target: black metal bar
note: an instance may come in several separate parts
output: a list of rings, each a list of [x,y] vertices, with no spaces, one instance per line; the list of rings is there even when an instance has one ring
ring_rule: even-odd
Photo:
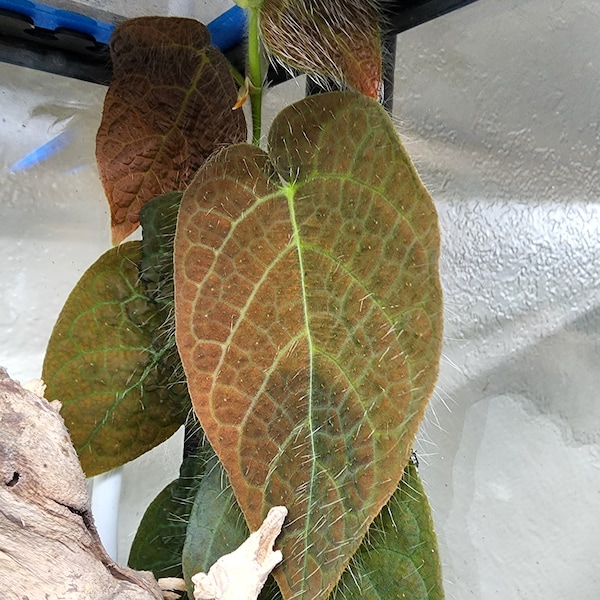
[[[0,61],[108,86],[112,69],[107,44],[97,43],[93,37],[87,34],[64,28],[53,30],[37,27],[28,16],[0,9]]]
[[[383,3],[384,11],[384,19],[387,23],[387,31],[393,34],[397,34],[444,15],[461,8],[476,1],[477,0],[389,0]]]

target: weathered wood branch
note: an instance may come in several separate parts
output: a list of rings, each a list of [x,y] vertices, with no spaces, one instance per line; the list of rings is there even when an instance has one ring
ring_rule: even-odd
[[[59,412],[60,402],[49,402],[36,393],[23,388],[0,369],[0,597],[7,600],[73,600],[87,598],[97,600],[162,600],[162,593],[152,575],[121,567],[112,561],[101,544],[93,520],[83,472]]]
[[[10,378],[0,366],[0,597],[4,600],[160,600],[179,597],[168,590],[185,590],[184,580],[163,579],[157,582],[151,573],[134,571],[115,564],[102,546],[93,520],[84,475],[60,413],[60,401],[48,402],[43,396],[43,384],[23,387]],[[259,530],[251,535],[236,551],[219,559],[207,574],[200,573],[193,578],[196,598],[230,600],[255,600],[271,570],[282,560],[281,552],[273,550],[273,545],[281,530],[287,511],[284,507],[273,507]]]
[[[256,600],[270,573],[282,560],[281,550],[273,550],[274,542],[280,533],[285,519],[288,513],[287,509],[281,505],[271,508],[267,516],[258,530],[250,535],[248,539],[233,552],[221,557],[210,569],[208,574],[199,573],[191,578],[194,585],[194,600]]]

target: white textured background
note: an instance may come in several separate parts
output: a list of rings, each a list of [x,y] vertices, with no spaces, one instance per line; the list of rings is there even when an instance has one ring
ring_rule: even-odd
[[[401,134],[438,206],[443,234],[442,274],[446,305],[445,345],[439,385],[417,447],[437,526],[448,599],[597,600],[600,596],[600,335],[600,4],[595,0],[479,0],[470,6],[399,35],[394,116]],[[83,271],[109,246],[108,214],[94,164],[94,140],[105,88],[0,63],[0,361],[14,377],[23,380],[39,376],[46,342],[63,301]],[[131,538],[147,503],[177,471],[180,438],[125,467],[120,516],[119,560],[125,562]],[[88,3],[129,16],[154,13],[188,14],[210,19],[231,2],[100,2]],[[9,173],[11,164],[67,128],[75,140],[56,156],[23,173]],[[269,113],[303,95],[302,85],[292,82],[271,91],[266,102]]]

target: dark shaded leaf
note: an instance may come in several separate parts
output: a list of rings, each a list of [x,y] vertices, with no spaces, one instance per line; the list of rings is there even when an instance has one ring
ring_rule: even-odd
[[[199,487],[189,521],[183,553],[183,571],[189,595],[193,597],[193,586],[191,578],[199,572],[207,573],[212,565],[221,557],[237,549],[248,537],[250,533],[233,493],[226,474],[217,458],[213,456],[206,469],[207,473]],[[274,580],[271,576],[260,594],[259,600],[278,600],[282,597]]]
[[[180,469],[180,476],[163,489],[148,507],[137,530],[130,552],[128,564],[131,569],[151,571],[157,579],[163,577],[174,577],[183,578],[182,555],[189,520],[197,490],[205,470],[208,452],[213,453],[210,449],[204,448],[199,455],[185,458]]]
[[[96,153],[99,171],[110,206],[113,242],[117,244],[137,228],[140,208],[150,199],[164,192],[184,189],[206,158],[218,147],[247,139],[247,129],[242,111],[231,111],[237,99],[237,89],[224,57],[219,50],[210,45],[210,36],[205,26],[195,20],[171,17],[141,17],[123,22],[115,29],[110,44],[113,67],[113,77],[105,99],[102,121],[97,136]]]
[[[205,475],[197,490],[195,501],[190,516],[182,558],[184,576],[190,597],[193,596],[192,576],[199,572],[207,572],[217,559],[234,550],[248,538],[248,529],[217,457],[213,456],[208,462]]]
[[[290,517],[279,540],[286,561],[274,572],[285,599],[322,599],[332,591],[371,523],[398,486],[436,377],[441,343],[442,310],[438,272],[439,238],[435,209],[385,111],[375,102],[355,93],[331,93],[308,98],[284,110],[272,124],[269,155],[247,144],[229,147],[202,168],[182,199],[175,244],[175,294],[178,344],[196,413],[208,438],[224,466],[251,530],[256,530],[272,506],[285,505]]]
[[[376,600],[397,598],[404,600],[444,600],[440,561],[430,508],[416,467],[411,460],[406,467],[401,484],[390,500],[372,524],[367,535],[332,595],[330,600]]]
[[[47,397],[60,399],[63,405],[61,412],[87,477],[93,476],[134,459],[171,436],[183,424],[185,413],[164,384],[161,361],[164,352],[153,347],[156,332],[162,321],[155,304],[148,296],[144,285],[140,280],[139,265],[141,258],[140,242],[130,242],[107,252],[86,271],[66,301],[51,335],[44,362],[42,376],[47,386]]]
[[[153,198],[140,210],[140,223],[142,227],[142,277],[147,287],[148,292],[151,298],[170,312],[173,310],[174,295],[173,276],[173,251],[175,232],[179,207],[183,192],[170,192]]]
[[[172,396],[178,400],[183,409],[187,412],[191,407],[185,376],[175,341],[173,265],[173,248],[177,218],[182,192],[171,192],[152,199],[140,210],[140,222],[143,234],[142,245],[141,278],[146,285],[148,295],[157,305],[161,321],[155,332],[153,346],[162,356],[160,363],[161,381],[169,389]]]

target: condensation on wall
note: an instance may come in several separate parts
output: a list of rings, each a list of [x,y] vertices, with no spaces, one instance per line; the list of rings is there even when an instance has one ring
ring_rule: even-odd
[[[510,1],[480,0],[456,12],[404,33],[398,39],[394,119],[438,207],[443,236],[442,271],[446,308],[444,351],[439,383],[417,444],[422,473],[434,511],[444,565],[447,598],[576,600],[596,600],[600,595],[600,520],[597,507],[600,499],[600,178],[598,166],[600,142],[600,5],[594,0],[528,0]],[[45,344],[63,301],[83,271],[109,246],[108,213],[94,163],[94,140],[105,88],[0,63],[0,236],[2,293],[0,297],[0,361],[14,377],[24,380],[39,376]],[[124,562],[136,527],[148,502],[177,471],[181,437],[126,466],[121,502],[119,559]],[[16,171],[13,166],[32,150],[58,137],[66,143],[59,153],[38,164]],[[270,91],[266,100],[268,121],[279,107],[302,96],[302,85],[292,82]],[[160,3],[155,11],[167,14],[190,3]],[[131,17],[151,9],[145,3],[129,3]]]

